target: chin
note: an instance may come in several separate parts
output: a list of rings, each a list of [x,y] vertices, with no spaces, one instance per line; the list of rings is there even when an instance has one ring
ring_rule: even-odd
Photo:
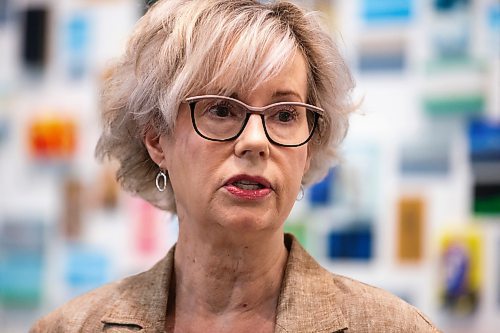
[[[282,223],[275,217],[277,216],[272,217],[268,213],[245,211],[240,211],[240,212],[227,216],[218,221],[220,226],[230,231],[238,231],[247,233],[250,232],[258,232],[268,230],[275,230],[279,228]]]

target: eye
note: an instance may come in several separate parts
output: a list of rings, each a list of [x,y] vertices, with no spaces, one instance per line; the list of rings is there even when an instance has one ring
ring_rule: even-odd
[[[287,123],[295,121],[298,117],[298,113],[293,106],[283,106],[276,110],[276,111],[272,117],[276,122],[283,123]]]
[[[226,118],[231,116],[232,112],[231,107],[225,103],[218,103],[207,108],[207,112],[211,115],[220,118]]]
[[[293,120],[294,119],[294,115],[292,112],[288,111],[281,111],[277,114],[279,122],[289,122]]]

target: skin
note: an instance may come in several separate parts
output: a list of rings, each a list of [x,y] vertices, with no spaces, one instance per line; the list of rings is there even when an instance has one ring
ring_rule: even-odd
[[[158,137],[153,133],[148,133],[145,138],[145,144],[153,160],[162,168],[167,170],[174,190],[179,219],[179,237],[176,248],[174,282],[171,287],[169,305],[168,332],[273,332],[280,288],[288,253],[283,242],[283,224],[293,205],[299,191],[302,177],[309,167],[310,158],[307,145],[293,148],[274,146],[266,138],[260,117],[252,114],[244,131],[236,140],[229,142],[210,142],[197,135],[192,126],[188,106],[181,104],[175,128],[171,135]],[[307,73],[305,59],[298,53],[279,74],[262,85],[250,94],[238,94],[237,98],[251,106],[263,106],[282,101],[306,102],[307,88]],[[241,199],[229,193],[224,186],[231,177],[241,174],[264,177],[273,185],[270,195],[258,200]]]

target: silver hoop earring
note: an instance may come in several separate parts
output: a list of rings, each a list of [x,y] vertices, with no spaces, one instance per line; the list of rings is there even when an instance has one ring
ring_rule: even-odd
[[[304,189],[302,185],[301,184],[299,193],[296,200],[297,201],[301,201],[304,197]]]
[[[166,189],[167,185],[167,178],[165,173],[161,170],[160,170],[157,175],[156,178],[156,186],[159,192],[163,192]]]

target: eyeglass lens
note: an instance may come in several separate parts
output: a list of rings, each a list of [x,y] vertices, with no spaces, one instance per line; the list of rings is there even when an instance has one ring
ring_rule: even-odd
[[[221,98],[204,98],[195,102],[193,111],[194,123],[197,129],[204,137],[214,140],[226,140],[233,139],[239,135],[246,123],[249,110],[243,105],[235,101]],[[299,145],[308,140],[314,128],[314,112],[305,106],[292,103],[278,103],[280,104],[270,106],[261,113],[264,118],[264,125],[268,136],[277,143],[285,145]]]

